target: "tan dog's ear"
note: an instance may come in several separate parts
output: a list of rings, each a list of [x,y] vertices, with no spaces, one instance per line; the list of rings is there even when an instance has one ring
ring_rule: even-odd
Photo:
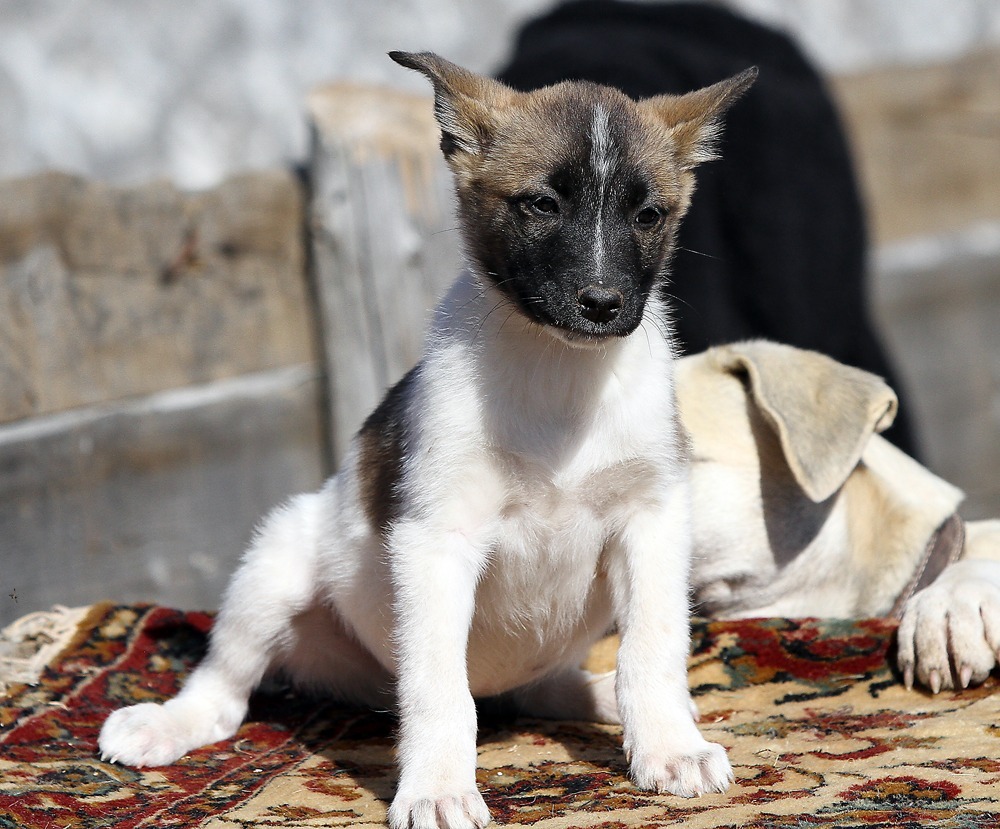
[[[639,106],[651,112],[667,126],[676,143],[678,154],[684,167],[690,169],[703,162],[717,158],[717,145],[721,130],[722,116],[753,84],[758,74],[757,67],[752,67],[739,74],[710,86],[682,95],[661,95],[638,102]]]
[[[432,81],[435,94],[435,115],[441,130],[441,149],[447,159],[453,163],[455,154],[479,155],[489,144],[495,129],[495,111],[508,103],[517,93],[495,80],[476,74],[430,52],[414,53],[395,51],[389,53],[390,58],[401,65],[419,71]]]
[[[719,368],[733,374],[745,373],[749,378],[752,397],[779,437],[785,458],[797,482],[812,501],[819,503],[837,491],[857,464],[872,434],[886,429],[894,420],[897,409],[897,396],[882,379],[865,371],[842,364],[821,354],[765,341],[751,341],[713,349],[711,353]]]

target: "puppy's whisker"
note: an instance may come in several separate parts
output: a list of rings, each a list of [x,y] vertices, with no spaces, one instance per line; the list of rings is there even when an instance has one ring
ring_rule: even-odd
[[[647,346],[647,350],[650,356],[652,356],[653,352],[652,344],[649,333],[647,325],[647,320],[644,319],[640,324],[640,327],[643,332],[646,342]],[[655,325],[656,325],[655,321],[650,321]]]
[[[516,306],[514,306],[508,315],[501,324],[498,328],[495,337],[499,338],[500,334],[511,318],[517,314],[518,310]]]
[[[674,306],[683,306],[686,310],[688,316],[703,322],[704,316],[698,308],[682,298],[664,289],[663,293],[663,297],[668,300]]]
[[[706,258],[722,262],[723,261],[727,261],[722,257],[707,253],[684,247],[678,246],[675,250],[682,251]]]
[[[691,303],[676,295],[665,291],[664,296],[676,305],[680,305],[685,307],[688,309],[697,313],[697,309]]]
[[[535,385],[543,364],[547,359],[550,351],[554,346],[555,342],[555,338],[551,337],[547,337],[547,341],[544,346],[535,363],[534,369],[532,373],[532,385]],[[541,329],[539,326],[537,335],[541,335]]]
[[[490,309],[483,317],[480,322],[473,337],[473,341],[477,341],[484,327],[490,316],[501,307],[505,307],[512,306],[510,300],[505,297],[501,297]],[[502,323],[498,330],[502,329],[503,325]],[[510,313],[513,314],[517,307]]]
[[[492,280],[488,281],[477,279],[479,290],[465,302],[460,305],[456,310],[464,310],[470,305],[481,300],[489,295],[493,289],[498,289],[502,286],[514,281],[515,277],[510,277],[506,279],[497,281]],[[508,297],[503,292],[498,290],[501,301],[510,301]],[[488,276],[493,277],[498,275],[491,272],[487,272]]]

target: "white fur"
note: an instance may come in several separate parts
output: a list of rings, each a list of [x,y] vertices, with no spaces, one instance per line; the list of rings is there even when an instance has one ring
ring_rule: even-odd
[[[591,164],[597,180],[596,195],[597,200],[594,239],[594,256],[598,273],[603,266],[604,252],[603,217],[612,165],[609,114],[606,108],[601,104],[595,104],[590,132],[591,142]]]
[[[483,826],[490,817],[475,785],[475,696],[513,691],[523,705],[539,714],[621,720],[633,775],[639,786],[689,796],[726,787],[733,773],[721,747],[704,742],[692,719],[686,679],[690,545],[688,470],[676,430],[671,347],[655,326],[663,311],[651,298],[643,326],[627,338],[590,344],[568,343],[518,314],[497,310],[497,291],[466,272],[440,306],[407,405],[408,437],[401,484],[402,512],[385,539],[368,523],[360,499],[358,443],[340,473],[317,494],[302,496],[268,518],[233,580],[212,635],[210,653],[175,700],[117,711],[106,722],[99,741],[103,755],[134,766],[170,763],[199,745],[232,736],[244,715],[247,697],[266,671],[277,668],[353,699],[384,706],[394,690],[399,713],[399,786],[389,814],[391,826]],[[617,620],[622,637],[617,676],[591,677],[577,667],[587,648]]]

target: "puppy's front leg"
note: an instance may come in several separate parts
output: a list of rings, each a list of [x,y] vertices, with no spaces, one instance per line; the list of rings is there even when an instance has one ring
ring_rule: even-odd
[[[400,722],[398,741],[399,784],[388,814],[391,829],[465,829],[485,826],[491,818],[476,785],[476,710],[469,687],[466,660],[468,636],[473,614],[476,585],[484,561],[480,548],[462,533],[436,530],[419,521],[401,521],[393,530],[389,544],[395,592],[395,633],[398,703]]]
[[[624,745],[634,783],[643,788],[687,797],[725,790],[734,777],[723,747],[704,740],[695,724],[687,680],[689,637],[688,575],[691,545],[687,482],[682,480],[664,487],[661,503],[641,508],[628,522],[610,559],[609,571],[621,638],[617,667],[616,693],[624,734]]]

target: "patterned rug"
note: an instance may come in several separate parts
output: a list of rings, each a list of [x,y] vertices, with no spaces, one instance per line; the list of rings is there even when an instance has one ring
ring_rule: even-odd
[[[994,679],[981,689],[932,696],[904,690],[886,660],[895,627],[889,621],[771,621],[695,623],[690,677],[708,737],[728,746],[737,781],[727,793],[691,800],[639,792],[627,781],[617,727],[514,719],[502,712],[484,712],[479,743],[479,782],[497,823],[560,827],[654,827],[680,825],[690,829],[803,829],[815,827],[1000,827],[1000,696]],[[234,740],[195,752],[173,766],[141,772],[100,762],[95,743],[104,716],[118,705],[168,697],[203,652],[211,616],[155,607],[102,605],[91,608],[62,652],[48,661],[35,685],[12,684],[0,702],[0,827],[7,829],[127,829],[379,826],[394,788],[392,717],[382,713],[351,710],[277,688],[255,696],[250,718]],[[592,658],[605,662],[612,658],[613,643],[606,643]]]

